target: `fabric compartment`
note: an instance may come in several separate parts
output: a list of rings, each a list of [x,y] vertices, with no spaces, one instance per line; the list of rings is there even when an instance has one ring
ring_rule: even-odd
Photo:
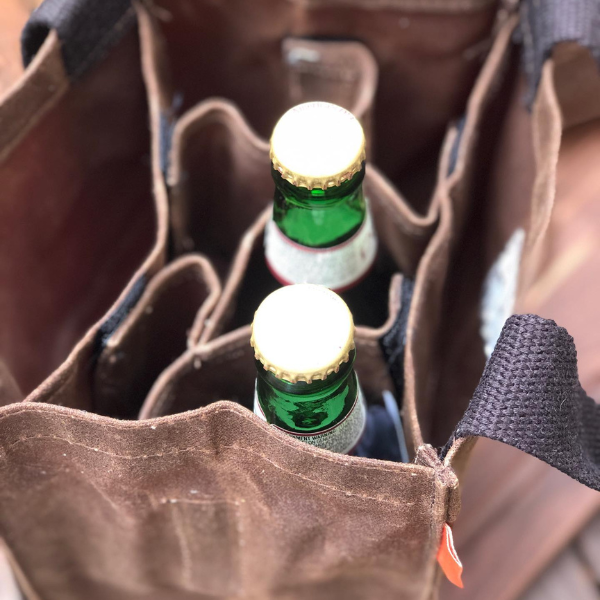
[[[361,0],[342,2],[335,0],[279,2],[268,0],[249,3],[238,0],[221,5],[206,1],[191,3],[180,0],[160,0],[150,8],[148,25],[157,41],[156,67],[159,72],[165,112],[176,117],[209,97],[226,97],[237,105],[260,136],[267,139],[280,115],[293,104],[304,98],[340,101],[357,95],[347,93],[349,79],[360,63],[350,50],[318,51],[307,46],[303,52],[290,55],[285,39],[360,43],[371,53],[378,67],[379,78],[355,77],[355,81],[372,87],[379,82],[372,112],[372,155],[384,174],[405,193],[414,209],[422,215],[427,214],[435,181],[439,152],[448,123],[460,115],[488,47],[498,7],[494,0],[471,0],[448,3],[427,0],[370,2]],[[337,60],[345,53],[350,60]]]
[[[169,264],[152,279],[135,307],[120,327],[110,337],[99,355],[93,373],[92,391],[93,412],[121,418],[136,418],[147,393],[160,373],[197,340],[220,294],[218,279],[207,259],[197,255],[188,255]]]
[[[36,57],[0,106],[0,179],[3,199],[0,205],[0,331],[0,357],[26,396],[66,359],[75,344],[131,286],[132,278],[157,269],[163,257],[165,216],[164,195],[153,200],[146,97],[140,70],[139,39],[133,30],[111,51],[103,62],[74,83],[68,80],[62,63],[61,46],[55,32],[50,33]]]

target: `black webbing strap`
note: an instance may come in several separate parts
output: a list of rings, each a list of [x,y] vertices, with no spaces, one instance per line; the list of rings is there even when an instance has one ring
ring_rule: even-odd
[[[560,42],[573,41],[589,49],[596,60],[600,63],[600,0],[522,0],[520,23],[518,36],[523,45],[523,55],[524,69],[529,81],[529,102],[532,102],[539,83],[544,62],[549,57],[553,47]]]
[[[62,51],[65,68],[70,79],[75,80],[80,76],[92,65],[104,57],[108,50],[119,40],[135,21],[135,13],[130,0],[45,0],[32,14],[23,31],[21,40],[23,62],[26,67],[35,55],[52,29],[56,30],[62,45]]]
[[[390,374],[394,383],[397,402],[400,409],[403,403],[404,381],[404,362],[407,326],[411,303],[414,290],[414,280],[404,277],[402,281],[401,294],[401,304],[399,312],[394,323],[390,329],[380,340],[380,344],[387,363]]]
[[[554,322],[534,315],[515,315],[508,319],[469,406],[443,453],[445,455],[454,439],[482,436],[508,444],[538,458],[593,489],[600,490],[600,407],[583,390],[579,382],[577,367],[577,354],[572,337]]]
[[[95,361],[104,349],[113,333],[118,329],[128,315],[135,306],[142,295],[146,287],[148,279],[146,275],[141,275],[134,283],[125,297],[110,315],[103,322],[96,333],[94,341],[94,359]]]

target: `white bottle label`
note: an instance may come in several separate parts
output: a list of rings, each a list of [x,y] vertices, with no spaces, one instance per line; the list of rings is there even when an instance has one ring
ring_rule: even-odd
[[[366,408],[364,398],[359,386],[356,398],[353,406],[345,418],[328,429],[314,434],[299,434],[288,431],[274,425],[273,426],[298,440],[336,453],[347,454],[357,445],[361,438],[366,424]],[[255,387],[254,406],[254,413],[265,422],[265,416],[259,402]]]
[[[506,320],[513,314],[517,290],[521,258],[525,239],[525,231],[520,227],[513,234],[487,274],[484,284],[481,306],[481,335],[484,341],[484,348],[487,359],[491,356]]]
[[[274,276],[284,285],[300,283],[310,283],[323,285],[335,291],[342,291],[354,285],[369,271],[375,259],[377,251],[377,239],[368,205],[365,218],[360,228],[351,238],[336,246],[325,248],[313,248],[299,244],[289,239],[271,219],[267,224],[265,231],[265,254],[267,263]]]

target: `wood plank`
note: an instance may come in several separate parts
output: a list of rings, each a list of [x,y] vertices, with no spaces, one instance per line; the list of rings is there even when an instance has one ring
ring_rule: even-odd
[[[583,530],[577,541],[577,548],[581,555],[592,571],[596,580],[596,584],[600,586],[600,514]]]
[[[0,0],[0,96],[18,79],[22,72],[20,41],[20,33],[33,7],[33,2],[29,0]]]
[[[568,548],[543,574],[529,591],[523,596],[521,600],[564,600],[568,599],[585,600],[599,600],[600,596],[597,585],[589,570],[582,562],[573,548]]]

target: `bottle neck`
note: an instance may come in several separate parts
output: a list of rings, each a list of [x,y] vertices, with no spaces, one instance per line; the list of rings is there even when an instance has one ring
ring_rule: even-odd
[[[302,382],[294,383],[279,379],[270,372],[265,370],[261,362],[256,361],[258,375],[256,389],[257,397],[266,420],[284,430],[296,434],[312,434],[331,428],[344,419],[352,409],[358,395],[358,383],[353,367],[356,352],[352,350],[349,360],[341,365],[338,372],[330,374],[325,380],[316,380],[311,383]]]
[[[299,244],[313,248],[327,248],[343,243],[356,233],[366,218],[366,205],[362,185],[365,174],[364,164],[362,169],[349,180],[340,185],[325,190],[319,189],[310,190],[295,186],[281,177],[280,173],[273,169],[272,174],[275,184],[274,208],[273,217],[280,230],[290,239]]]

